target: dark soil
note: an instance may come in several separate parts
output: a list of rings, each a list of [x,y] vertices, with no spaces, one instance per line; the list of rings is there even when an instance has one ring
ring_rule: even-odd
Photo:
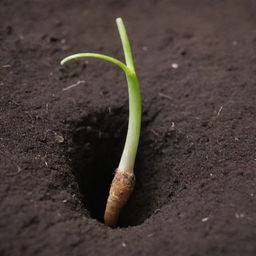
[[[256,119],[256,2],[251,0],[214,0],[132,1],[36,0],[11,1],[1,0],[0,5],[0,125],[0,255],[194,255],[256,255]],[[61,67],[58,61],[70,54],[89,51],[108,54],[123,60],[122,50],[114,19],[119,16],[123,17],[131,40],[143,96],[143,124],[141,141],[135,169],[137,180],[135,191],[122,214],[118,228],[112,229],[102,224],[102,218],[111,179],[120,157],[125,137],[128,113],[127,89],[124,74],[116,67],[100,60],[82,59]]]

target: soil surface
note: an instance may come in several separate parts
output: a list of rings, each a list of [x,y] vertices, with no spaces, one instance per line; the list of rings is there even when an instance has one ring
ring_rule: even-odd
[[[191,255],[256,255],[256,120],[256,2],[247,0],[214,0],[132,1],[36,0],[11,1],[1,0],[0,5],[0,157],[0,255]],[[112,230],[101,223],[110,183],[119,161],[127,127],[128,109],[127,88],[123,72],[113,65],[100,60],[83,59],[60,66],[58,61],[71,54],[87,51],[108,54],[123,60],[123,54],[114,18],[120,16],[124,19],[132,45],[143,97],[143,113],[142,134],[135,170],[137,181],[135,191],[122,213],[118,228]]]

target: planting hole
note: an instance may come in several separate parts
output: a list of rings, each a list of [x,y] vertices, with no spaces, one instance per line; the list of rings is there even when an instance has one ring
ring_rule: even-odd
[[[78,183],[82,201],[85,207],[90,213],[91,217],[103,223],[103,217],[111,183],[114,176],[114,171],[118,166],[124,145],[127,130],[128,118],[128,110],[122,108],[118,108],[110,111],[103,111],[87,115],[81,121],[72,122],[72,138],[70,147],[71,149],[71,159],[72,169]],[[153,151],[154,147],[150,146],[152,133],[147,132],[145,122],[142,126],[142,134],[135,166],[136,183],[134,192],[121,213],[118,226],[121,227],[133,226],[141,224],[169,199],[169,194],[173,192],[168,185],[166,188],[167,194],[161,185],[158,187],[158,180],[155,176],[156,170],[159,170],[159,166],[158,155]]]
[[[127,123],[123,118],[122,109],[117,109],[110,111],[102,112],[86,116],[84,119],[75,124],[75,129],[72,133],[72,151],[71,155],[72,161],[72,168],[75,175],[83,198],[83,202],[86,208],[90,211],[91,217],[103,222],[103,216],[108,195],[114,172],[118,165],[122,150],[122,145],[124,141]]]

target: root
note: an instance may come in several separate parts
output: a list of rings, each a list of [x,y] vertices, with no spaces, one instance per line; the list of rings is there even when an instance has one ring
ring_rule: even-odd
[[[104,217],[104,221],[106,225],[110,227],[114,227],[117,225],[120,212],[128,200],[133,191],[135,183],[135,178],[134,174],[126,171],[121,171],[117,169],[115,173],[115,175],[112,182],[106,206]]]

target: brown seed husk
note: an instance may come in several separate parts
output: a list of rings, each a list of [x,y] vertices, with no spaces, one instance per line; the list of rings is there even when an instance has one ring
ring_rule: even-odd
[[[126,203],[133,191],[135,184],[135,177],[133,173],[116,169],[115,175],[112,182],[106,206],[104,217],[104,221],[107,226],[114,227],[117,225],[120,212],[123,207]]]

